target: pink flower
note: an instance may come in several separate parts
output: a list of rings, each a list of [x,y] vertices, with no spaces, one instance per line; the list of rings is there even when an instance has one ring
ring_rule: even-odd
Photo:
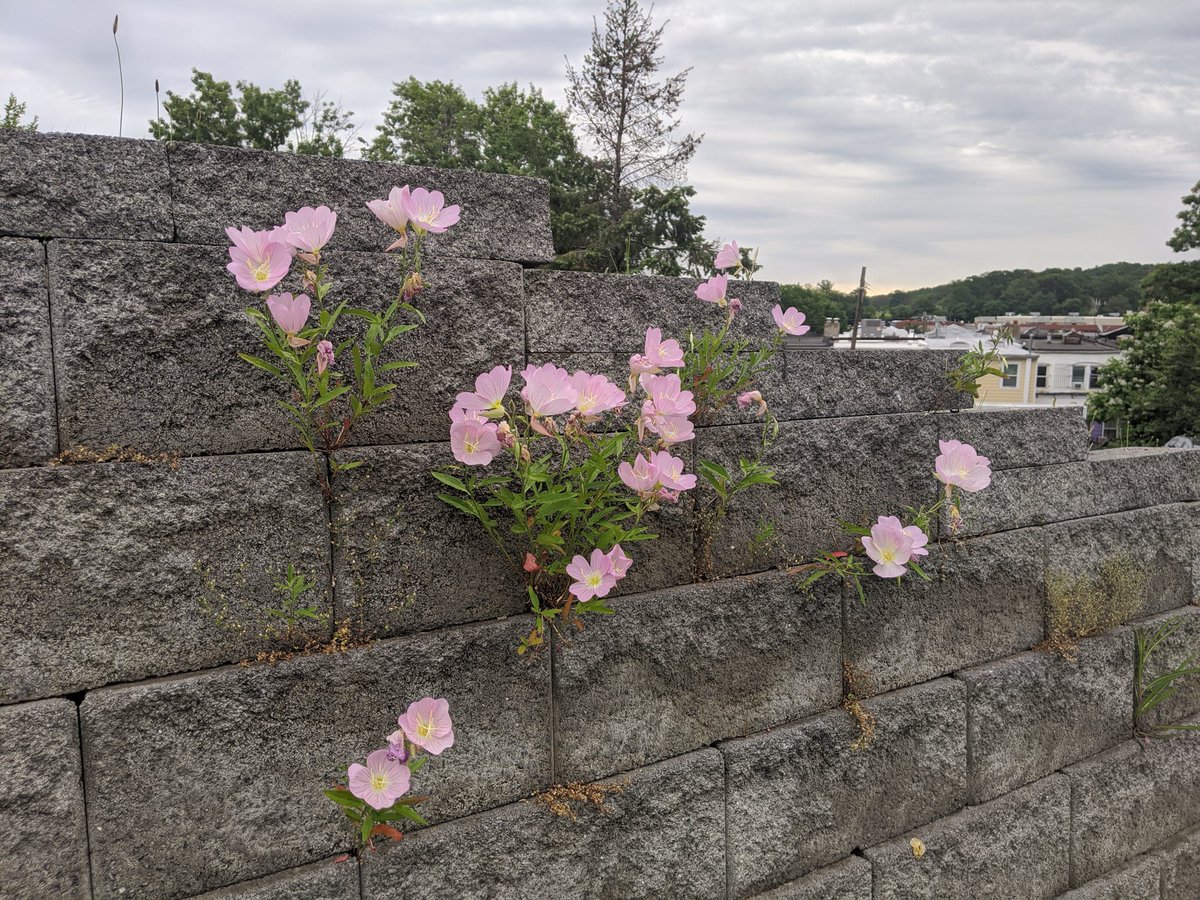
[[[492,424],[466,420],[451,425],[450,432],[451,449],[455,459],[467,465],[487,465],[502,448],[498,438],[496,426]]]
[[[390,734],[387,739],[389,744],[387,752],[388,758],[397,762],[402,763],[406,762],[409,756],[404,733],[401,729]]]
[[[467,422],[474,422],[483,424],[488,421],[477,411],[468,411],[455,404],[449,411],[449,417],[452,424]]]
[[[603,375],[593,374],[580,370],[575,372],[571,379],[571,385],[577,392],[576,410],[584,416],[596,416],[603,412],[622,407],[626,401],[626,394]]]
[[[457,395],[456,405],[464,410],[477,412],[482,416],[488,418],[499,418],[505,415],[503,401],[510,385],[512,374],[512,366],[496,366],[488,372],[478,375],[475,382],[476,389],[474,393],[462,392]]]
[[[408,222],[408,217],[405,207],[410,191],[407,185],[402,188],[393,186],[386,200],[379,199],[371,200],[366,203],[367,208],[382,222],[401,234],[405,233]]]
[[[661,331],[657,328],[648,328],[646,333],[644,351],[645,357],[654,363],[659,369],[674,368],[680,368],[684,366],[683,350],[677,340],[672,339],[661,341]]]
[[[405,713],[398,718],[398,723],[410,742],[433,755],[439,755],[454,744],[454,733],[446,699],[426,697],[411,704]]]
[[[285,245],[290,255],[293,257],[297,254],[297,249],[288,243],[287,236],[287,229],[283,225],[273,227],[269,234],[271,241]]]
[[[289,344],[294,347],[307,345],[309,341],[295,337],[306,325],[311,309],[311,301],[304,293],[295,297],[289,293],[267,296],[266,303],[273,319],[288,338]]]
[[[882,578],[897,578],[908,572],[904,565],[912,557],[913,538],[905,533],[896,517],[880,517],[876,524],[872,526],[870,535],[860,538],[868,556],[878,564],[873,567],[873,573]]]
[[[729,299],[728,316],[731,322],[733,317],[743,309],[743,302],[737,298]]]
[[[956,486],[968,492],[975,492],[986,488],[991,482],[990,460],[978,454],[972,446],[955,440],[938,442],[941,453],[935,460],[935,477],[948,486]]]
[[[714,263],[714,268],[718,270],[740,267],[741,259],[740,250],[736,241],[733,241],[724,245],[716,256]]]
[[[315,209],[306,206],[295,212],[286,212],[283,232],[286,242],[291,246],[311,254],[317,253],[329,240],[332,235],[338,216],[327,207],[323,205]]]
[[[810,326],[803,324],[805,320],[805,314],[794,307],[789,307],[785,313],[777,303],[772,310],[772,316],[780,332],[789,335],[797,336],[805,334],[810,330]]]
[[[579,555],[574,556],[572,562],[566,567],[566,571],[574,580],[568,590],[581,602],[585,602],[595,597],[605,597],[615,585],[617,580],[610,557],[597,548],[592,551],[590,561]]]
[[[245,227],[238,229],[230,227],[225,230],[234,245],[228,250],[231,261],[226,267],[235,277],[242,289],[258,292],[270,290],[286,275],[290,267],[292,256],[288,246],[273,239],[271,232],[254,230]]]
[[[758,404],[757,416],[762,417],[767,412],[767,403],[759,391],[755,390],[743,393],[737,397],[736,403],[741,409],[745,409],[752,404]]]
[[[533,573],[539,571],[541,568],[535,556],[530,552],[526,552],[523,564],[523,570],[528,573]]]
[[[618,474],[622,482],[632,490],[640,495],[650,495],[659,488],[659,473],[651,460],[640,454],[635,459],[632,465],[626,461],[622,461],[618,467]]]
[[[530,365],[522,371],[522,376],[526,383],[520,394],[531,416],[550,416],[566,412],[574,408],[578,399],[578,392],[572,385],[571,378],[565,370],[555,366],[550,362],[539,367]]]
[[[389,758],[389,749],[380,749],[367,755],[367,765],[351,764],[348,769],[349,789],[352,794],[378,810],[387,808],[408,791],[410,784],[410,772],[407,766]]]
[[[695,487],[697,479],[695,474],[683,474],[684,460],[673,456],[668,451],[660,451],[652,454],[651,463],[657,469],[659,481],[662,487],[676,491],[690,490]]]
[[[335,358],[333,344],[327,340],[321,340],[317,345],[316,363],[318,375],[323,374],[326,369],[333,364]]]
[[[916,525],[911,525],[903,528],[904,533],[912,538],[913,543],[911,553],[913,557],[929,555],[926,547],[928,540],[928,536]]]
[[[429,191],[423,188],[417,188],[412,190],[408,197],[402,200],[404,210],[410,223],[415,230],[440,234],[459,221],[460,209],[458,205],[444,207],[445,202],[443,194],[438,191]]]
[[[710,278],[695,290],[695,296],[706,302],[714,303],[721,307],[725,307],[727,303],[726,296],[729,277],[721,273]]]
[[[670,445],[688,441],[694,438],[694,426],[690,419],[685,416],[672,416],[657,416],[647,422],[646,427],[659,436],[661,445]]]
[[[679,376],[673,373],[665,375],[647,375],[640,380],[649,398],[644,404],[643,412],[647,412],[645,404],[650,404],[654,413],[660,415],[676,415],[687,416],[695,413],[696,409],[692,392],[683,390]]]
[[[614,544],[607,555],[613,574],[618,581],[625,576],[632,562],[632,561],[624,552],[619,544]]]

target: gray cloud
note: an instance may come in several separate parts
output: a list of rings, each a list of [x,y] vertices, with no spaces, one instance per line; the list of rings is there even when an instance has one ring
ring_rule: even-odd
[[[761,247],[766,275],[780,280],[852,282],[864,263],[877,289],[930,284],[990,269],[1163,260],[1179,198],[1200,176],[1200,65],[1194,60],[1200,25],[1191,0],[1071,0],[1062,3],[1015,0],[745,2],[731,7],[693,0],[656,4],[656,20],[669,19],[663,49],[667,73],[692,66],[683,113],[685,130],[707,134],[688,174],[712,234]],[[276,86],[291,76],[346,103],[370,137],[390,96],[391,82],[406,78],[455,80],[473,95],[502,82],[534,83],[562,103],[564,56],[579,64],[588,45],[593,16],[603,16],[602,0],[412,3],[365,0],[268,2],[215,0],[199,5],[124,0],[119,6],[126,79],[125,134],[142,135],[154,111],[153,81],[186,93],[192,65],[222,78]],[[117,82],[110,30],[112,10],[76,0],[12,4],[0,42],[0,92],[15,91],[48,129],[116,133]]]

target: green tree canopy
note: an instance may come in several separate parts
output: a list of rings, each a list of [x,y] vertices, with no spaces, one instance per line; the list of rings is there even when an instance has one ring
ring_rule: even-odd
[[[1181,198],[1185,208],[1175,215],[1182,222],[1175,230],[1167,243],[1175,252],[1183,252],[1193,249],[1200,249],[1200,182],[1196,182],[1190,193]]]
[[[407,81],[394,83],[393,96],[375,139],[364,154],[368,158],[447,168],[478,169],[482,160],[480,131],[482,125],[480,108],[455,83],[438,81],[422,82],[411,76]]]
[[[31,121],[22,123],[22,119],[26,113],[26,104],[18,101],[15,94],[10,93],[3,111],[3,117],[0,121],[0,128],[33,131],[38,131],[38,117],[34,116]]]

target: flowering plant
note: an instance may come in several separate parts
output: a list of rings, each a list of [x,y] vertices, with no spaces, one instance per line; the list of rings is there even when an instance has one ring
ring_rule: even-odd
[[[379,834],[399,841],[403,836],[393,823],[407,820],[423,826],[427,821],[412,808],[427,798],[407,796],[411,786],[411,777],[424,766],[430,756],[436,756],[455,744],[448,700],[426,697],[411,704],[396,722],[401,727],[386,738],[388,746],[367,754],[366,765],[355,763],[347,767],[348,787],[339,785],[324,791],[325,796],[337,804],[356,827],[356,839],[363,846],[373,848],[372,838]]]
[[[459,220],[459,206],[446,206],[441,192],[394,187],[386,200],[371,200],[366,206],[400,236],[386,250],[401,250],[407,273],[394,299],[381,311],[327,302],[331,288],[325,249],[334,232],[338,214],[323,206],[285,213],[284,224],[263,231],[230,227],[225,230],[231,241],[229,271],[244,290],[266,295],[264,308],[249,308],[247,313],[260,329],[267,357],[239,352],[240,358],[278,379],[288,391],[288,399],[280,401],[308,450],[327,456],[334,474],[357,464],[338,464],[334,453],[346,443],[354,426],[382,404],[397,387],[384,379],[394,371],[416,365],[408,361],[381,362],[385,349],[404,334],[419,326],[399,319],[402,312],[423,323],[423,316],[410,302],[426,285],[421,274],[421,243],[428,233],[441,233]],[[297,258],[304,264],[300,293],[272,292],[283,280]],[[363,326],[358,336],[338,338],[334,330],[343,317],[358,318]],[[319,477],[327,495],[330,489],[322,473]],[[349,357],[350,367],[338,365]]]
[[[942,509],[946,509],[950,534],[956,534],[963,528],[957,493],[964,491],[973,493],[986,488],[991,482],[990,459],[978,454],[972,446],[956,440],[939,441],[940,454],[935,458],[934,475],[944,486],[943,496],[932,506],[906,509],[910,524],[904,525],[898,516],[880,516],[872,526],[866,527],[846,522],[840,523],[847,533],[857,538],[857,544],[851,551],[824,552],[818,560],[791,568],[792,573],[808,573],[800,587],[807,587],[827,575],[836,575],[855,586],[860,602],[866,602],[861,580],[868,574],[865,559],[872,561],[871,572],[878,577],[900,579],[910,569],[923,579],[930,580],[916,559],[928,555],[927,543],[931,524]]]
[[[741,409],[753,404],[764,417],[767,409],[760,392],[747,390],[781,339],[783,329],[769,348],[747,352],[748,342],[729,340],[727,331],[742,301],[726,298],[728,276],[718,275],[696,289],[697,297],[727,310],[724,327],[689,339],[688,350],[653,326],[646,330],[642,352],[630,357],[628,383],[620,387],[603,375],[580,370],[570,373],[552,363],[527,366],[520,374],[523,384],[517,402],[509,398],[513,367],[500,365],[476,377],[475,390],[460,392],[449,412],[451,450],[460,466],[445,466],[431,474],[450,491],[437,494],[442,501],[476,519],[512,564],[521,566],[535,626],[518,648],[519,654],[544,643],[547,625],[570,622],[581,628],[580,614],[612,614],[604,599],[634,564],[626,549],[657,536],[642,522],[645,516],[697,486],[674,447],[693,438],[695,421],[710,421],[717,408],[737,397]],[[722,511],[731,496],[756,484],[776,483],[760,460],[745,462],[736,479],[715,463],[701,462],[698,470],[718,493]],[[505,474],[476,474],[473,470],[500,460]],[[620,417],[635,398],[637,415]],[[791,329],[807,328],[793,317],[786,324]],[[776,307],[777,323],[784,314]]]

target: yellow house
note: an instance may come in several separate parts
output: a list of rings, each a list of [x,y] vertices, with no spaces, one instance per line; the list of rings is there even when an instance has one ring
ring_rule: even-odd
[[[996,367],[1005,371],[1003,378],[993,375],[987,375],[979,380],[979,405],[995,405],[1034,404],[1036,395],[1037,367],[1037,354],[1023,352],[1018,355],[1003,356],[1001,364]]]

